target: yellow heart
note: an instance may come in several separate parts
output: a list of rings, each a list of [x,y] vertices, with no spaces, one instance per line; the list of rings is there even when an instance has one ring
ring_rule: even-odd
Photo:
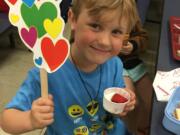
[[[64,20],[63,22],[62,18],[57,18],[53,20],[53,22],[49,19],[45,19],[44,22],[44,27],[46,31],[52,38],[56,38],[59,34],[63,32],[62,29],[63,31],[64,25]]]
[[[19,20],[19,16],[14,14],[10,14],[10,22],[13,24],[17,23]]]

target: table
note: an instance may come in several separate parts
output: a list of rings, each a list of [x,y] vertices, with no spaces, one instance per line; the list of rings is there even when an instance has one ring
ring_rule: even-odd
[[[159,44],[158,56],[156,68],[158,70],[164,71],[168,71],[178,67],[180,67],[180,61],[173,60],[171,46],[170,42],[169,23],[169,17],[172,16],[179,16],[180,18],[180,0],[164,0],[163,18],[162,19],[161,32]],[[164,115],[164,110],[167,103],[165,102],[161,102],[157,101],[157,99],[155,95],[154,94],[153,99],[152,115],[151,120],[151,126],[150,135],[172,135],[174,134],[168,131],[163,127],[162,122]]]

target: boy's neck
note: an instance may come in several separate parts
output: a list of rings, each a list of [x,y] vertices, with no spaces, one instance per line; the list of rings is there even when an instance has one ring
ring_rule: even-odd
[[[76,51],[77,48],[72,47],[75,45],[73,45],[72,44],[71,48],[70,52],[71,50],[69,57],[70,61],[78,68],[82,71],[85,72],[91,72],[95,70],[98,66],[97,64],[93,64],[88,62],[84,59],[78,55],[75,54],[77,54]]]

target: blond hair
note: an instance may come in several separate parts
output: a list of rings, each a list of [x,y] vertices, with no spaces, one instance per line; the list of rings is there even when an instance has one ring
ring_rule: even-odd
[[[73,0],[72,3],[72,11],[74,14],[75,19],[78,19],[78,17],[84,7],[85,8],[88,10],[89,15],[97,17],[100,17],[107,12],[113,11],[117,11],[119,16],[120,22],[122,19],[122,17],[125,17],[127,22],[126,24],[128,25],[128,32],[130,32],[138,21],[139,21],[139,18],[136,7],[136,3],[135,0]]]

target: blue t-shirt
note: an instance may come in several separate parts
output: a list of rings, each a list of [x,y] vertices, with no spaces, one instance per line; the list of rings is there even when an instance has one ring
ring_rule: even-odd
[[[69,59],[65,63],[60,69],[55,72],[48,75],[48,87],[49,91],[53,96],[55,106],[54,117],[54,123],[48,126],[46,133],[48,135],[100,135],[104,129],[110,135],[125,135],[125,128],[121,120],[110,114],[105,111],[103,107],[103,92],[106,88],[111,87],[124,87],[124,83],[122,75],[123,67],[121,62],[118,57],[113,57],[105,63],[100,66],[94,71],[90,73],[80,72],[82,78],[87,88],[87,91],[75,67]],[[7,108],[15,108],[24,111],[30,110],[33,101],[40,97],[40,87],[39,68],[34,68],[30,70],[26,79],[21,86],[15,97],[12,100],[7,106]],[[99,82],[100,83],[100,88],[98,93]],[[101,84],[100,82],[101,77]]]

